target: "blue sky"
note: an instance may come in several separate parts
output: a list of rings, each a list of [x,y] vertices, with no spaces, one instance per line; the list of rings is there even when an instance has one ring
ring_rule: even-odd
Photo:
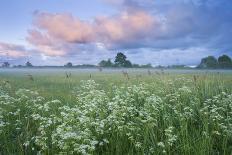
[[[133,63],[145,64],[150,63],[154,65],[164,65],[179,64],[194,65],[198,64],[201,58],[209,55],[218,56],[224,54],[232,55],[232,1],[228,0],[165,0],[87,0],[83,1],[73,0],[48,0],[44,1],[40,0],[2,0],[0,6],[0,57],[1,61],[9,60],[11,64],[23,64],[28,60],[37,65],[61,65],[70,61],[74,64],[97,64],[100,60],[109,58],[113,59],[117,52],[124,52]]]

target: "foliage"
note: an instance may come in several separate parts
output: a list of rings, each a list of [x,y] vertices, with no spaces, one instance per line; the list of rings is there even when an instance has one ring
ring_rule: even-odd
[[[130,68],[131,66],[132,68],[132,63],[128,60],[127,59],[124,63],[124,67]]]
[[[28,60],[25,65],[27,67],[33,67],[33,66]]]
[[[120,67],[124,67],[126,62],[127,57],[122,53],[120,52],[118,53],[117,54],[115,58],[115,62],[114,60],[116,66]]]
[[[72,67],[74,65],[70,62],[69,62],[63,66],[67,67]]]
[[[223,69],[228,68],[232,68],[232,62],[230,57],[226,55],[223,55],[219,57],[218,60],[214,57],[213,56],[209,56],[205,58],[202,59],[200,65],[199,63],[198,68],[209,68],[213,69],[218,68]]]
[[[201,62],[199,66],[199,68],[217,68],[218,64],[217,59],[216,58],[212,56],[210,56],[203,58],[201,61]]]
[[[152,65],[149,63],[145,65],[142,65],[139,67],[144,68],[152,68]]]
[[[127,59],[126,55],[122,54],[124,53],[119,52],[119,54],[118,52],[115,58],[115,62],[114,60],[115,64],[115,66],[118,67],[129,67],[127,68],[132,67],[132,63],[128,60]]]
[[[3,62],[2,67],[10,67],[10,63],[8,62]]]
[[[126,55],[122,54],[124,53],[119,52],[119,54],[118,52],[116,56],[113,64],[111,61],[111,59],[106,60],[102,60],[98,65],[101,67],[125,67],[127,68],[136,67],[136,65],[132,65],[132,63],[128,60],[127,59]],[[140,67],[138,64],[137,67]]]
[[[232,62],[230,57],[226,55],[223,55],[218,58],[218,63],[220,68],[231,68],[232,66]]]
[[[41,96],[39,92],[26,89],[20,89],[15,92],[15,86],[7,82],[1,80],[0,93],[0,154],[231,154],[232,152],[232,88],[230,84],[231,80],[226,82],[226,75],[200,75],[196,76],[188,75],[158,75],[143,77],[142,82],[132,78],[128,81],[123,82],[119,75],[115,74],[107,77],[100,76],[97,82],[93,80],[85,80],[80,82],[75,89],[60,91],[66,86],[60,86],[63,81],[69,89],[75,83],[65,83],[70,81],[57,75],[45,78],[42,75],[41,83],[49,87],[47,79],[51,78],[50,85],[53,93],[51,98],[45,96],[48,92]],[[65,100],[53,98],[56,94],[55,91],[59,91],[63,94],[66,92]],[[24,81],[23,86],[33,88],[32,83],[25,83]],[[14,81],[21,81],[16,77]],[[45,91],[40,91],[38,86],[36,87],[41,93]],[[67,101],[71,96],[73,100]],[[105,77],[108,81],[103,80]]]
[[[108,61],[104,60],[102,60],[98,65],[101,67],[113,67],[114,65],[111,61],[111,59],[106,60]]]

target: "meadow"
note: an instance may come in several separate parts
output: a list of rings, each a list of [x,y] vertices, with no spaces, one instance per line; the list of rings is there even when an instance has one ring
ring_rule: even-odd
[[[104,154],[109,155],[113,154],[118,155],[128,154],[133,155],[152,154],[181,154],[192,155],[219,154],[228,155],[232,154],[232,71],[213,70],[209,71],[205,70],[166,70],[126,69],[110,70],[80,69],[2,69],[0,72],[0,154],[92,154],[96,155]]]

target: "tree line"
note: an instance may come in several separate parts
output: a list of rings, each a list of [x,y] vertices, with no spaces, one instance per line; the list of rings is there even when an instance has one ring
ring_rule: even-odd
[[[68,68],[73,67],[113,67],[117,68],[117,67],[134,68],[152,68],[152,65],[150,63],[143,65],[136,64],[132,64],[130,60],[128,60],[126,55],[121,52],[119,52],[115,57],[115,59],[112,63],[111,59],[103,60],[100,61],[97,66],[93,65],[83,64],[85,65],[78,65],[74,66],[71,62],[66,63],[64,66],[65,67],[70,67]]]
[[[111,59],[105,60],[100,61],[98,65],[98,66],[103,67],[119,67],[134,68],[152,68],[152,65],[149,63],[145,65],[133,64],[132,64],[130,60],[127,59],[126,55],[120,52],[116,55],[114,62],[111,61]]]
[[[227,55],[223,55],[219,57],[218,58],[218,59],[213,56],[209,56],[204,58],[203,57],[200,63],[196,68],[209,69],[231,69],[232,67],[232,62],[231,58]],[[99,64],[99,66],[104,67],[123,67],[132,68],[130,67],[139,68],[150,68],[153,66],[150,64],[144,65],[132,64],[123,53],[120,52],[119,54],[118,52],[116,56],[113,64],[111,61],[111,59],[106,60],[102,60]],[[165,67],[163,66],[156,66],[156,68],[174,68],[179,69],[190,68],[184,65],[172,65],[170,66]]]
[[[143,65],[136,64],[132,64],[130,60],[128,60],[126,55],[121,52],[119,52],[115,57],[114,61],[112,63],[111,59],[99,61],[98,65],[93,65],[89,64],[77,65],[74,66],[71,62],[66,63],[64,66],[64,67],[69,68],[73,67],[80,68],[85,68],[104,67],[113,67],[117,68],[121,67],[130,68],[152,68],[152,66],[150,63]],[[213,56],[208,56],[204,58],[202,58],[200,64],[195,68],[204,69],[232,69],[232,62],[231,58],[227,55],[222,55],[217,58]],[[171,66],[164,67],[166,66],[157,66],[154,68],[173,68],[180,69],[189,68],[188,66],[182,65],[171,65]],[[12,66],[16,68],[25,67],[34,67],[31,62],[28,61],[24,64],[26,65],[22,65]],[[3,62],[2,65],[3,69],[4,68],[10,67],[10,63],[8,62]],[[60,66],[35,66],[38,67],[62,67]]]
[[[220,56],[217,58],[213,56],[209,56],[201,59],[201,63],[197,66],[197,68],[214,69],[231,69],[232,67],[232,62],[231,58],[227,55],[223,55],[221,56]]]
[[[24,64],[26,65],[16,65],[18,66],[14,65],[13,67],[33,67],[32,63],[28,61]],[[10,63],[6,61],[4,62],[3,62],[1,66],[4,68],[6,68],[10,67]]]

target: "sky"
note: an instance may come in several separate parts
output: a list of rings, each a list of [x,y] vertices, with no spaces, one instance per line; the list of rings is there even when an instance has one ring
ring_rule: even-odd
[[[115,56],[118,52],[123,52],[132,63],[143,64],[151,63],[153,66],[160,65],[196,65],[200,62],[201,58],[211,55],[217,57],[224,54],[232,56],[232,0],[84,0],[45,0],[0,0],[0,62],[8,61],[13,65],[25,64],[26,61],[30,61],[34,65],[63,65],[68,62],[75,64],[98,64],[101,60],[111,58],[113,61]]]

